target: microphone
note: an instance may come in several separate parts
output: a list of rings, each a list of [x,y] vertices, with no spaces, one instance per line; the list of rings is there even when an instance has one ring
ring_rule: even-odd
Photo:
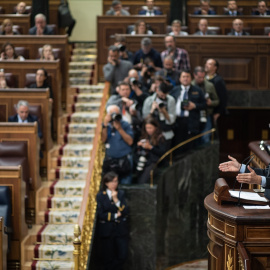
[[[242,188],[243,183],[241,183],[240,186],[239,194],[238,201],[238,206],[240,206],[240,195]],[[252,155],[248,156],[251,157],[247,163],[246,166],[248,166],[255,157],[253,153]]]
[[[254,154],[250,155],[244,159],[241,163],[241,164],[245,164],[243,163],[246,162],[248,160],[247,164],[246,165],[246,166],[250,164],[249,163],[254,159]],[[233,188],[233,192],[235,190],[235,186],[237,179],[236,181],[236,177],[234,183]],[[239,172],[240,172],[241,167],[240,165]]]

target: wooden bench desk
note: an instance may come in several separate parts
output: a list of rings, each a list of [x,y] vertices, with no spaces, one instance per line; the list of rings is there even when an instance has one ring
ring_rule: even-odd
[[[270,16],[249,16],[251,15],[244,16],[240,16],[234,17],[236,16],[218,15],[209,15],[205,16],[199,15],[193,15],[189,14],[188,17],[188,23],[189,31],[191,34],[195,33],[198,27],[198,23],[200,19],[204,18],[208,20],[208,25],[211,26],[217,26],[221,28],[221,34],[224,35],[231,31],[232,27],[232,23],[235,18],[238,18],[244,21],[244,27],[248,27],[251,28],[250,34],[253,35],[264,35],[264,27],[269,26],[270,24]]]
[[[35,73],[38,68],[45,68],[47,71],[49,76],[51,76],[52,85],[51,85],[53,93],[53,117],[54,133],[57,129],[57,123],[58,117],[62,115],[61,98],[61,77],[60,64],[60,60],[50,61],[28,60],[23,61],[1,61],[1,67],[5,69],[5,72],[13,74],[18,77],[18,88],[25,88],[26,78],[26,73]]]

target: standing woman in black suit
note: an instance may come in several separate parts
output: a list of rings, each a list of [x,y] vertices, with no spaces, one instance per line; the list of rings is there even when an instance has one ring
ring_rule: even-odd
[[[128,251],[128,233],[127,218],[128,210],[125,199],[123,190],[118,190],[118,176],[115,172],[110,172],[105,174],[102,181],[102,191],[97,194],[97,207],[98,219],[97,228],[99,236],[101,241],[102,247],[102,260],[104,264],[104,270],[123,270],[123,265],[127,257]]]

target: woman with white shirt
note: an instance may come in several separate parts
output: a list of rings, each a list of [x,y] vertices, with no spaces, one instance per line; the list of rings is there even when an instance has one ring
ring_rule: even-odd
[[[134,29],[131,33],[131,35],[142,34],[153,35],[153,32],[152,31],[147,29],[147,27],[146,23],[142,20],[138,20],[135,24],[135,31]]]

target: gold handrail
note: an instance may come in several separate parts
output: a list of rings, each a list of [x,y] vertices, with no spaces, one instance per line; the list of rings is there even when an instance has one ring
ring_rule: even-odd
[[[93,146],[86,183],[83,196],[83,201],[81,206],[79,218],[78,225],[75,225],[75,228],[80,227],[81,231],[81,237],[80,241],[75,241],[74,246],[74,250],[76,249],[74,256],[74,270],[87,270],[87,265],[90,248],[93,240],[93,232],[96,213],[96,195],[100,189],[100,185],[102,169],[102,165],[105,154],[105,150],[104,145],[101,140],[102,125],[102,121],[104,116],[105,108],[109,93],[110,85],[109,83],[105,83],[99,114],[95,135],[93,142]]]
[[[188,143],[193,141],[203,136],[211,133],[212,134],[211,139],[211,143],[213,143],[213,137],[214,133],[216,130],[217,129],[213,128],[211,130],[204,132],[191,138],[180,143],[169,150],[158,160],[150,172],[150,187],[153,187],[153,179],[154,171],[159,163],[169,155],[170,155],[170,163],[169,161],[170,167],[172,164],[172,153],[177,149],[187,144]]]

